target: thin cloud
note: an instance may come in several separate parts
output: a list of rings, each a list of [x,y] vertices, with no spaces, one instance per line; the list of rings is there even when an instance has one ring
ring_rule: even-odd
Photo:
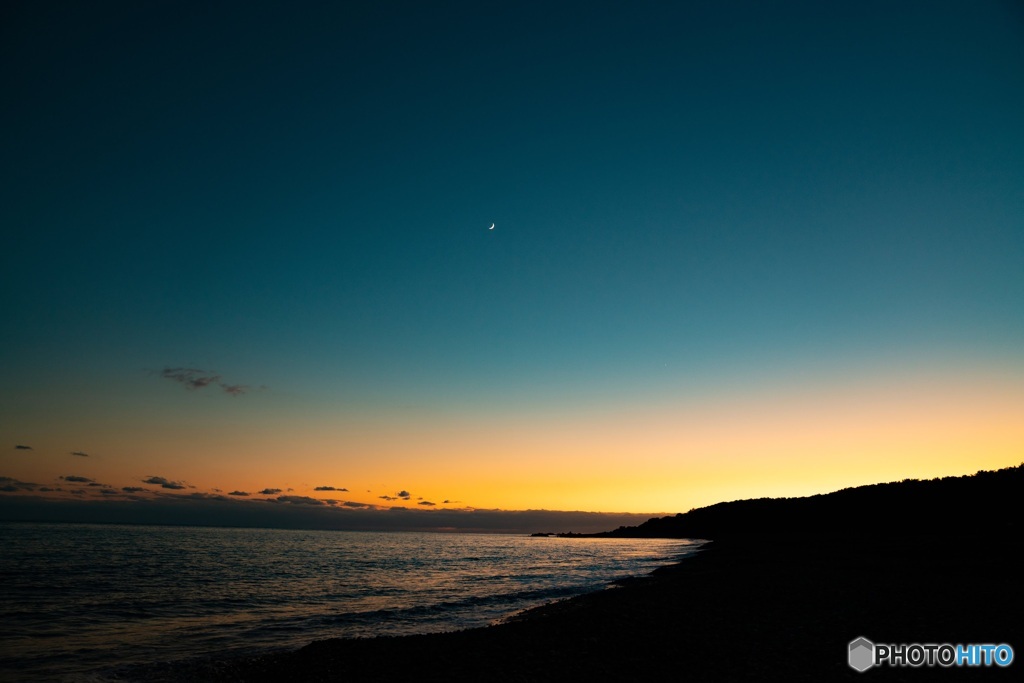
[[[133,493],[148,492],[148,490],[142,487],[126,486],[127,487],[122,487],[122,491],[126,493]]]
[[[34,483],[23,482],[13,478],[4,476],[0,476],[0,492],[34,491],[40,486]]]
[[[70,454],[74,456],[85,457],[89,457],[89,454],[85,452],[81,451],[72,451]]]
[[[156,476],[150,476],[147,478],[142,480],[143,483],[160,486],[165,489],[174,490],[181,490],[186,488],[185,483],[169,480],[164,477]]]
[[[318,491],[329,491],[344,492],[348,492],[348,488],[342,488],[331,486],[318,486],[313,490]]]
[[[74,475],[62,476],[58,478],[68,482],[77,483],[86,483],[93,484],[96,482],[89,478],[81,476]]]
[[[17,450],[26,450],[30,451],[34,450],[33,447],[26,445],[19,444],[14,447]]]
[[[274,495],[278,494],[282,492],[282,490],[277,488],[265,488],[258,493],[265,495]]]
[[[212,384],[218,383],[221,378],[219,375],[207,372],[197,368],[165,368],[161,373],[162,377],[182,384],[187,388],[193,390],[203,389]]]
[[[310,505],[321,506],[325,505],[325,502],[311,497],[303,496],[279,496],[275,499],[271,499],[272,502],[276,502],[297,505]]]
[[[434,506],[437,504],[436,503],[429,501],[424,500],[417,503],[418,505],[427,506]]]
[[[229,493],[228,495],[233,496],[235,496],[246,497],[250,495],[248,492],[240,491],[235,490]]]
[[[411,498],[411,494],[407,491],[403,490],[396,494],[396,496],[403,499],[408,500]]]
[[[398,499],[398,498],[387,495],[382,495],[377,497],[386,501],[393,501]]]
[[[252,388],[248,385],[225,382],[220,374],[203,370],[198,368],[190,368],[179,367],[175,368],[164,368],[160,373],[161,377],[181,384],[190,390],[200,390],[210,386],[217,386],[225,393],[232,396],[239,396],[251,392]],[[261,390],[266,388],[261,386]]]

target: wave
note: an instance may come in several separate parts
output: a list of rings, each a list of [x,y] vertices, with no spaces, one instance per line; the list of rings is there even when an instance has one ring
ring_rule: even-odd
[[[406,534],[367,535],[342,532],[248,532],[242,537],[228,531],[206,530],[198,537],[186,529],[23,524],[2,526],[7,543],[0,559],[0,576],[6,577],[0,608],[5,617],[0,637],[0,680],[65,680],[152,662],[170,662],[235,653],[298,648],[314,640],[451,631],[487,625],[534,606],[609,586],[616,579],[643,573],[676,559],[684,544],[677,541],[613,541],[578,539],[550,542],[525,537],[490,535]],[[39,546],[62,548],[62,565],[38,550]]]

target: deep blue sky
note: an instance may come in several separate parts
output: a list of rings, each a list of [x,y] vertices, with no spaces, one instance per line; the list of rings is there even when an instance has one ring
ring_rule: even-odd
[[[0,38],[3,77],[0,275],[4,302],[0,326],[3,434],[11,442],[43,440],[46,426],[88,406],[106,406],[106,430],[139,420],[139,405],[153,401],[148,425],[179,409],[149,395],[164,368],[197,368],[267,392],[260,413],[401,415],[404,410],[548,412],[590,402],[628,406],[741,390],[746,376],[768,385],[803,374],[846,377],[918,361],[929,367],[1020,369],[1024,337],[1024,11],[1017,2],[266,3],[22,3],[4,8]]]

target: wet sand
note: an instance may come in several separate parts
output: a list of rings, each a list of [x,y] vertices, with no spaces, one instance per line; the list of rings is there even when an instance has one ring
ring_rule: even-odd
[[[1024,593],[1019,584],[1024,572],[1020,534],[989,538],[933,535],[902,537],[868,529],[858,538],[790,537],[718,540],[691,558],[618,587],[537,608],[499,626],[451,633],[408,637],[319,641],[295,652],[209,662],[147,673],[146,680],[241,681],[337,681],[363,678],[376,681],[737,681],[1014,680],[1024,663]],[[1015,649],[1016,661],[1008,668],[874,668],[861,674],[847,666],[847,643],[860,636],[882,643],[1008,643]]]

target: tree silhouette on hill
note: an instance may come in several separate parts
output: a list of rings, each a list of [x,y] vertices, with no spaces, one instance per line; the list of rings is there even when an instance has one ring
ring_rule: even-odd
[[[831,493],[797,498],[764,498],[725,502],[662,518],[653,518],[638,526],[625,527],[589,536],[619,538],[700,538],[713,540],[734,537],[766,537],[772,534],[856,536],[870,541],[873,535],[938,534],[989,535],[1019,532],[1024,481],[1023,465],[992,471],[979,471],[972,475],[921,480],[914,479],[842,489]]]

